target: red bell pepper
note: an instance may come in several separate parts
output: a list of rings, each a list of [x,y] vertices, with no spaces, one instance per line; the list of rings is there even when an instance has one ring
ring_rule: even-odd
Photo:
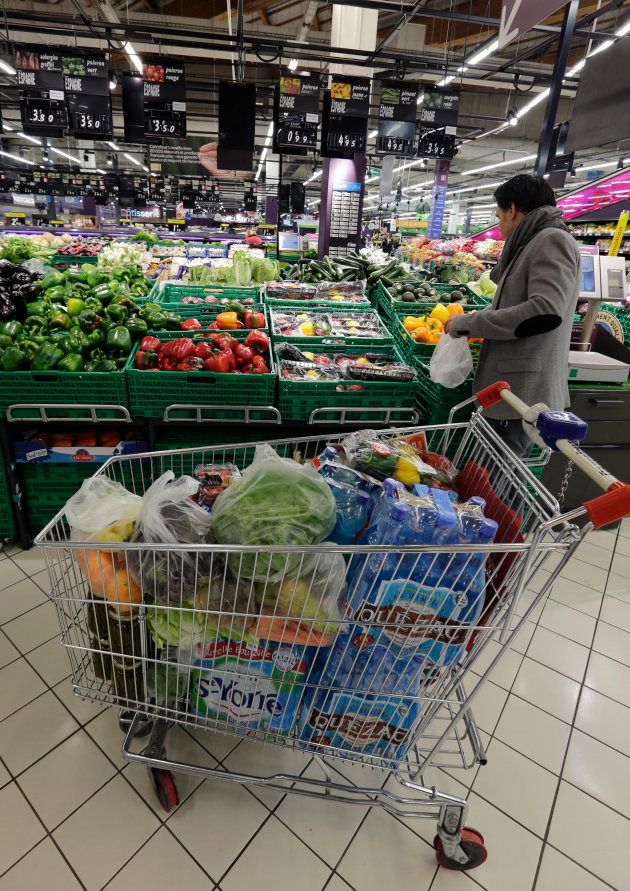
[[[215,321],[214,321],[207,326],[207,330],[214,331],[215,331],[219,330],[219,326],[217,322]]]
[[[265,358],[259,354],[254,354],[251,361],[252,366],[255,368],[261,367],[264,368],[264,373],[270,373]]]
[[[264,364],[254,365],[253,364],[250,366],[251,370],[249,373],[254,374],[269,374],[270,372],[268,367]]]
[[[232,335],[227,332],[217,334],[212,334],[210,338],[213,344],[217,349],[222,350],[230,349],[231,350],[239,343]]]
[[[197,330],[202,329],[202,325],[199,320],[194,318],[189,318],[191,319],[187,319],[181,323],[181,330],[186,331]]]
[[[153,351],[144,351],[140,350],[135,353],[134,364],[136,369],[143,370],[153,368],[157,368],[159,361],[159,357],[157,353]]]
[[[194,356],[201,358],[202,360],[206,360],[208,358],[213,355],[213,349],[210,343],[204,342],[200,342],[195,344],[194,351]]]
[[[253,350],[243,344],[239,343],[232,350],[235,358],[237,367],[241,368],[246,365],[251,364],[254,353]]]
[[[158,353],[161,349],[162,343],[159,339],[150,335],[146,335],[140,340],[139,351],[150,351]]]
[[[246,328],[255,329],[265,328],[265,317],[263,313],[256,311],[245,309],[244,312],[244,320]]]
[[[270,345],[269,337],[263,331],[255,330],[249,333],[245,339],[244,345],[257,352],[262,353],[266,353]]]
[[[177,366],[177,362],[169,356],[160,355],[159,360],[159,369],[165,371],[175,371]]]
[[[204,369],[204,361],[202,358],[192,355],[177,363],[177,371],[198,371]]]
[[[195,345],[190,338],[179,338],[172,341],[168,341],[163,344],[161,352],[161,356],[173,359],[176,363],[182,361],[189,356],[193,355],[194,351]]]

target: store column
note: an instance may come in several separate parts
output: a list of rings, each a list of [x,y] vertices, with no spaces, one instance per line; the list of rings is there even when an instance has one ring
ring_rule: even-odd
[[[434,180],[432,195],[432,202],[427,231],[427,236],[433,239],[437,239],[441,238],[445,208],[447,187],[450,168],[450,160],[437,160],[435,165]]]
[[[323,172],[319,211],[319,226],[318,243],[320,256],[330,253],[341,254],[358,249],[361,237],[366,165],[366,154],[362,152],[355,154],[353,159],[322,159]],[[331,46],[368,51],[374,50],[376,46],[378,19],[378,11],[349,6],[333,5],[331,28]],[[354,65],[334,64],[330,66],[330,73],[367,77],[372,75],[372,68]],[[331,252],[330,246],[331,233],[339,246]],[[346,240],[346,249],[339,242]]]

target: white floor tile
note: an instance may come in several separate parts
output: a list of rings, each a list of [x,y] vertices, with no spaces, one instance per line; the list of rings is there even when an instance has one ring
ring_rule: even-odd
[[[549,770],[555,773],[560,771],[571,727],[558,719],[516,697],[510,697],[507,703],[496,729],[496,737]]]
[[[2,891],[26,891],[44,886],[49,891],[80,891],[81,886],[57,849],[50,839],[46,839],[41,842],[9,871],[0,881]]]
[[[600,616],[600,620],[609,624],[618,629],[630,632],[630,604],[611,596],[604,596]]]
[[[20,567],[11,560],[3,563],[2,572],[0,575],[0,590],[3,590],[26,578],[26,574],[20,569]]]
[[[481,687],[471,707],[475,720],[480,728],[490,734],[493,733],[504,705],[507,699],[508,695],[507,691],[490,682],[485,682]],[[467,686],[468,694],[473,686],[472,681]]]
[[[25,578],[0,590],[0,624],[7,622],[46,602],[46,595],[39,586],[30,579]],[[1,575],[4,577],[5,564],[3,563]]]
[[[240,891],[244,888],[256,887],[272,888],[276,891],[321,891],[330,873],[329,868],[277,820],[272,816],[255,837],[221,883],[222,891]]]
[[[568,579],[593,588],[598,591],[603,591],[606,583],[608,571],[592,565],[576,558],[572,557],[560,573],[561,577]]]
[[[116,708],[104,708],[95,718],[85,725],[85,730],[109,758],[118,768],[122,768],[129,763],[122,755],[122,748],[124,735],[119,725],[119,714]]]
[[[471,873],[448,870],[443,868],[438,870],[435,878],[431,886],[431,891],[477,891],[482,886],[473,879]],[[477,870],[472,871],[477,873]]]
[[[577,681],[582,682],[588,659],[589,650],[579,644],[553,632],[539,626],[533,636],[526,655],[531,658]]]
[[[186,763],[190,763],[201,767],[216,768],[218,764],[213,757],[194,740],[180,727],[174,727],[169,729],[166,739],[167,757]],[[162,808],[157,798],[146,766],[141,764],[129,763],[124,772],[126,779],[130,782],[160,819],[167,820],[167,815]],[[203,777],[180,772],[174,772],[174,780],[178,791],[180,804],[186,801],[191,793],[203,782]],[[141,742],[139,748],[144,747]]]
[[[190,727],[186,729],[192,737],[203,747],[208,750],[213,757],[219,762],[223,761],[240,742],[239,738],[229,734],[206,730],[202,728]]]
[[[211,891],[213,883],[166,828],[162,828],[154,835],[149,840],[122,869],[107,886],[108,891],[132,891],[132,889],[175,889],[180,888],[186,891]]]
[[[623,630],[614,627],[604,622],[600,622],[597,627],[593,645],[593,650],[625,664],[630,666],[630,634]]]
[[[585,687],[582,692],[574,725],[579,729],[623,753],[627,755],[630,751],[630,709],[604,696],[589,688]]]
[[[589,544],[593,544],[604,550],[608,550],[611,551],[616,549],[618,541],[617,531],[616,529],[608,530],[605,529],[601,530],[594,530],[588,533],[585,541]]]
[[[549,843],[617,889],[628,888],[628,874],[626,858],[620,854],[628,849],[630,842],[630,822],[594,799],[570,785],[562,782],[555,807],[549,837]]]
[[[572,722],[581,686],[576,682],[541,664],[526,657],[522,664],[511,692],[568,723]]]
[[[0,870],[6,870],[18,860],[45,836],[45,829],[35,815],[15,783],[10,783],[0,790]],[[0,885],[4,882],[0,878]]]
[[[630,707],[630,667],[626,666],[599,653],[592,652],[589,662],[585,682],[587,686],[625,705]]]
[[[1,668],[18,658],[19,658],[20,654],[6,636],[0,631],[0,668]]]
[[[216,780],[207,780],[198,787],[184,806],[175,812],[168,822],[169,827],[207,872],[216,880],[225,872],[269,815],[269,811],[243,787],[238,784]]]
[[[606,586],[605,593],[630,603],[630,581],[627,577],[613,573],[611,572]]]
[[[46,690],[46,686],[24,659],[20,659],[11,663],[0,670],[0,689],[2,693],[0,700],[0,721],[8,715],[24,705]]]
[[[478,771],[473,787],[473,791],[487,800],[542,838],[547,824],[558,780],[555,775],[535,764],[527,758],[497,740],[493,740],[488,747],[488,763]]]
[[[32,667],[41,675],[49,686],[53,686],[69,676],[71,669],[66,648],[61,644],[59,639],[56,637],[28,653],[27,660]]]
[[[296,794],[288,794],[275,811],[278,818],[288,826],[311,848],[333,868],[365,815],[364,809],[355,805],[330,802],[324,799],[306,799]],[[310,778],[323,779],[323,772],[312,764],[303,775]]]
[[[611,571],[616,574],[623,576],[628,579],[630,579],[630,557],[623,554],[616,553],[613,558],[611,566]]]
[[[93,719],[104,708],[103,704],[95,701],[82,699],[73,692],[70,680],[66,678],[53,688],[56,695],[70,711],[81,725],[82,724]],[[117,709],[110,709],[112,713],[117,715]]]
[[[67,737],[78,729],[78,725],[58,701],[50,691],[22,708],[0,723],[0,755],[15,776]]]
[[[630,537],[626,537],[620,534],[617,539],[615,547],[616,554],[621,554],[626,556],[630,556]]]
[[[379,891],[392,885],[392,865],[396,863],[396,891],[424,891],[428,889],[436,868],[435,854],[431,847],[401,823],[380,810],[372,810],[336,870],[354,887],[363,891]]]
[[[630,758],[575,729],[569,745],[563,775],[563,779],[577,786],[610,807],[630,818],[630,800],[627,793],[630,788]]]
[[[497,654],[501,653],[501,658],[489,676],[489,680],[502,687],[509,690],[515,678],[523,658],[522,654],[503,647],[493,639],[487,642],[484,648],[476,659],[473,666],[475,673],[480,675],[485,672]]]
[[[580,560],[606,570],[610,568],[612,556],[612,551],[608,548],[602,547],[601,543],[597,543],[588,538],[577,548],[576,557]]]
[[[12,559],[27,575],[31,576],[46,569],[46,563],[44,555],[41,549],[33,547],[27,551],[22,551],[13,555]]]
[[[286,774],[299,776],[309,764],[311,756],[303,752],[280,746],[276,746],[255,741],[244,740],[223,762],[225,767],[230,771],[241,772],[263,777],[272,776],[276,774]],[[267,806],[273,809],[281,799],[284,793],[262,786],[250,786],[252,792]]]
[[[535,891],[562,891],[566,889],[572,891],[605,891],[609,888],[592,875],[549,845],[546,845]]]
[[[113,875],[140,847],[160,825],[152,813],[122,777],[116,777],[90,799],[54,831],[53,836],[80,878],[90,891],[102,887]]]
[[[546,628],[585,646],[590,647],[597,619],[550,599],[544,607],[539,624]]]
[[[526,653],[536,628],[536,623],[532,621],[526,623],[521,629],[513,642],[510,643],[510,647],[518,653],[522,655]]]
[[[0,763],[0,788],[10,781],[11,781],[11,777],[5,767]]]
[[[54,637],[59,637],[59,627],[56,610],[50,600],[46,602],[25,614],[3,625],[3,631],[22,653],[26,653]]]
[[[105,784],[115,773],[115,769],[94,744],[83,730],[69,738],[26,771],[19,779],[25,794],[50,831],[54,828],[101,786]]]
[[[591,616],[598,617],[603,593],[587,586],[559,577],[555,582],[550,595],[550,599]]]

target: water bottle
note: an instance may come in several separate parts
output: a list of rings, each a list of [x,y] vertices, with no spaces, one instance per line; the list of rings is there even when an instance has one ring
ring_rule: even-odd
[[[418,499],[415,504],[416,535],[415,542],[419,544],[444,545],[453,540],[458,521],[451,501],[447,492],[436,488],[430,488],[424,485],[415,485],[412,489],[413,493]],[[440,584],[444,571],[450,560],[450,554],[428,553],[418,557],[413,575],[417,580],[429,585]]]
[[[372,500],[370,494],[350,485],[345,484],[328,477],[326,481],[336,501],[337,513],[336,525],[328,539],[340,545],[346,545],[353,544],[357,535],[364,529],[368,520],[372,504]]]
[[[466,561],[460,572],[456,584],[457,588],[465,594],[466,602],[460,601],[461,610],[458,617],[460,621],[470,623],[475,622],[483,608],[485,589],[485,566],[487,557],[486,553],[473,553],[466,555],[461,555]],[[498,528],[496,522],[487,518],[480,519],[466,514],[461,519],[461,529],[459,535],[459,541],[463,544],[471,544],[488,545],[493,542]]]
[[[351,609],[366,600],[374,598],[382,581],[392,578],[401,565],[400,555],[396,553],[377,552],[367,555],[358,555],[360,562],[355,570],[350,584],[349,599]],[[409,533],[413,526],[412,510],[406,503],[392,500],[392,496],[384,489],[379,512],[375,523],[366,530],[366,540],[360,543],[377,545],[381,544],[389,547],[408,543]]]

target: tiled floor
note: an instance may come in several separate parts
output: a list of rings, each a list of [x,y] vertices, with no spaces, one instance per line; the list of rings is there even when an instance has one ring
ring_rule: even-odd
[[[366,809],[180,775],[181,806],[164,820],[143,767],[124,762],[116,713],[71,695],[66,654],[59,643],[55,613],[45,594],[47,578],[40,555],[11,548],[0,559],[0,891],[99,889],[114,891],[201,891],[249,891],[252,887],[277,891],[474,891],[602,891],[607,888],[630,891],[627,853],[630,848],[630,521],[617,531],[593,533],[563,571],[545,605],[541,604],[479,697],[475,712],[488,744],[489,765],[470,771],[436,771],[426,777],[441,790],[470,797],[469,823],[483,831],[489,851],[487,863],[467,875],[437,869],[431,842],[435,829],[433,821],[394,818],[379,808]],[[179,728],[168,733],[168,753],[202,764],[239,770],[317,774],[316,764],[303,754],[202,732],[189,733]],[[355,765],[337,765],[349,782],[373,785],[388,778]]]

